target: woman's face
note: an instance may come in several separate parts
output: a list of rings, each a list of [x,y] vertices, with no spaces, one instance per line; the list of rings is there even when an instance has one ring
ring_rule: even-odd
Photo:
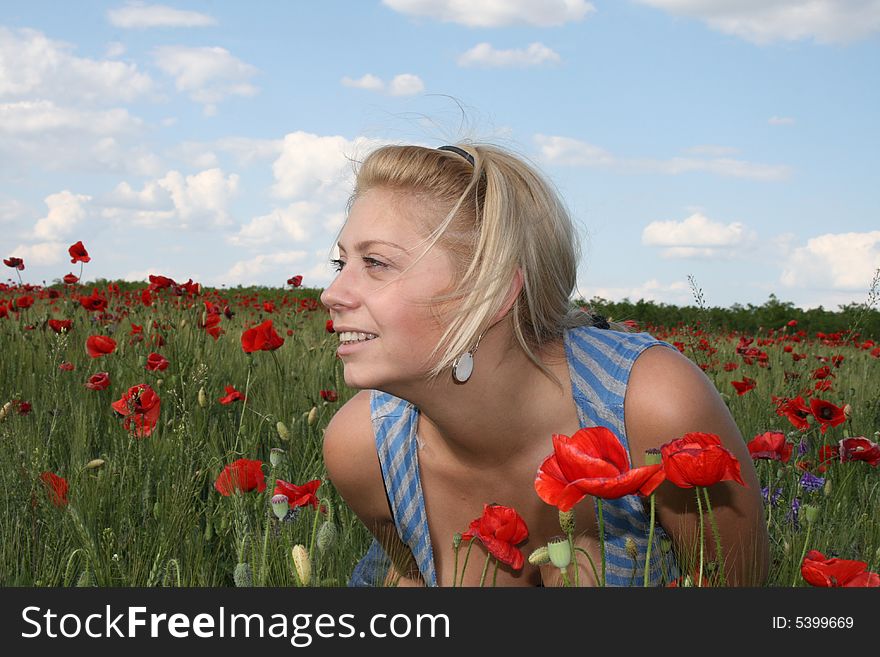
[[[361,389],[393,389],[416,380],[423,380],[431,365],[429,356],[444,330],[428,300],[450,289],[454,278],[452,265],[445,251],[437,245],[408,270],[425,248],[421,219],[414,216],[418,202],[415,197],[377,188],[362,193],[355,201],[339,239],[338,275],[320,297],[328,308],[340,343],[337,353],[344,363],[344,378],[348,386]],[[432,208],[417,208],[420,213],[433,212]]]

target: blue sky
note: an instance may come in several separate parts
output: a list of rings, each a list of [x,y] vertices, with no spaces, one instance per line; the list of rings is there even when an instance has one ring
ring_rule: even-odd
[[[50,2],[5,0],[0,13],[0,255],[24,257],[26,282],[50,282],[72,270],[66,247],[81,239],[92,256],[83,277],[142,280],[152,273],[214,285],[283,285],[289,276],[302,273],[305,285],[321,287],[330,282],[329,248],[343,218],[351,181],[351,161],[378,144],[409,142],[437,146],[464,138],[506,145],[536,163],[559,187],[583,235],[584,257],[579,276],[579,296],[693,304],[688,277],[693,277],[709,305],[762,304],[771,293],[804,308],[863,302],[880,259],[880,132],[876,125],[880,106],[880,0],[372,0],[320,2]]]

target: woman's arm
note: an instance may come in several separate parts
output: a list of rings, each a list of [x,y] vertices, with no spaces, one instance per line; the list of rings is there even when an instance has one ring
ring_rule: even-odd
[[[759,483],[753,463],[744,440],[729,411],[714,385],[697,366],[677,351],[663,347],[652,347],[642,353],[633,364],[625,399],[625,424],[634,467],[644,465],[644,452],[691,432],[717,433],[723,444],[739,461],[744,487],[733,481],[724,481],[709,487],[709,496],[720,534],[727,585],[760,586],[766,581],[769,556],[769,541],[764,517]],[[655,500],[657,519],[673,541],[683,569],[691,554],[691,563],[699,563],[699,520],[695,489],[680,488],[667,481],[657,488]],[[707,519],[705,523],[705,563],[715,559],[714,539]]]

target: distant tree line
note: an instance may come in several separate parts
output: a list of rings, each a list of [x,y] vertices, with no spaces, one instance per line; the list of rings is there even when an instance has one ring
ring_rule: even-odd
[[[728,308],[691,306],[683,307],[641,299],[635,303],[627,299],[617,302],[595,297],[588,301],[579,301],[578,305],[584,306],[612,321],[634,320],[643,328],[649,325],[672,327],[680,324],[691,327],[698,322],[708,329],[752,334],[765,333],[772,329],[780,329],[793,319],[797,322],[796,330],[802,330],[812,337],[819,331],[827,334],[853,330],[861,335],[862,339],[880,340],[880,311],[863,304],[852,303],[840,306],[834,311],[819,307],[807,310],[800,309],[791,302],[779,300],[774,294],[770,294],[769,299],[761,306],[735,304]]]

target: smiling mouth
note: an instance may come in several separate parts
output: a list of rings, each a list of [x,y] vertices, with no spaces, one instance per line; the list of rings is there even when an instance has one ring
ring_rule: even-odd
[[[369,341],[378,337],[377,335],[369,333],[355,332],[343,332],[339,334],[340,344],[343,345]]]

